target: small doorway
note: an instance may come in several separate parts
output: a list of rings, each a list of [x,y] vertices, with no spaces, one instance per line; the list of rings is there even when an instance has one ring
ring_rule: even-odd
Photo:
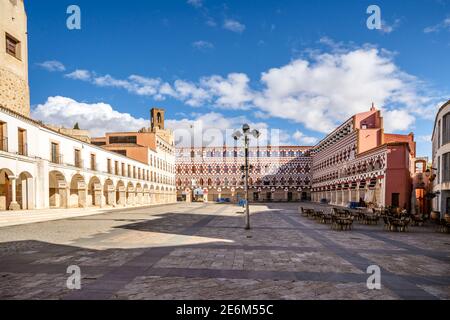
[[[288,202],[291,202],[293,199],[293,193],[292,192],[288,192],[287,197]]]
[[[446,213],[449,214],[450,214],[450,197],[447,197],[446,200]]]
[[[399,208],[399,203],[400,203],[399,199],[399,195],[401,194],[397,193],[392,193],[392,199],[391,203],[392,207],[397,208]]]
[[[268,202],[272,201],[272,192],[268,192],[267,191],[266,196],[267,201],[270,201]]]

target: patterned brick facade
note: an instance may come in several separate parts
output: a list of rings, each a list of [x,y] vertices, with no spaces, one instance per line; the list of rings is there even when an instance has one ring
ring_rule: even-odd
[[[202,200],[215,201],[219,198],[227,198],[234,202],[244,198],[244,182],[241,167],[244,162],[244,148],[230,147],[209,147],[207,148],[178,148],[176,152],[176,168],[178,196],[199,198]],[[254,147],[249,150],[250,175],[249,182],[249,195],[250,201],[294,201],[310,199],[311,170],[312,160],[309,153],[309,147],[291,146],[283,146],[281,147]],[[195,190],[202,190],[205,195],[197,197]]]

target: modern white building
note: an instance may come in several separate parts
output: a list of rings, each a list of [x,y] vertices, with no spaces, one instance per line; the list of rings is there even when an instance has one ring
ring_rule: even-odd
[[[442,218],[446,213],[450,215],[450,100],[441,106],[436,116],[432,138],[432,147],[433,171],[436,176],[433,182],[433,191],[436,196],[433,201],[433,210],[440,212]]]
[[[30,108],[28,88],[27,37],[26,16],[23,1],[0,0],[0,210],[19,210],[41,208],[65,208],[99,206],[127,206],[170,203],[176,201],[175,178],[175,162],[172,137],[169,131],[153,131],[152,142],[145,149],[145,158],[139,157],[139,162],[135,157],[122,154],[117,150],[112,150],[92,144],[89,139],[82,139],[75,130],[59,130],[41,123],[30,118]]]

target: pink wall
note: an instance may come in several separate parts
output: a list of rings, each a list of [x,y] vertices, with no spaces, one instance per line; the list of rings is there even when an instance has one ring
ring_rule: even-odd
[[[388,146],[387,161],[388,166],[386,172],[386,179],[385,183],[386,187],[385,192],[385,200],[386,206],[392,205],[392,193],[399,193],[399,203],[400,207],[406,206],[409,210],[411,199],[411,183],[412,183],[409,169],[410,165],[410,157],[408,144],[404,143],[399,144],[393,144]]]
[[[380,129],[366,129],[364,130],[358,130],[358,153],[361,153],[374,148],[382,144],[381,138],[382,136],[382,130]]]

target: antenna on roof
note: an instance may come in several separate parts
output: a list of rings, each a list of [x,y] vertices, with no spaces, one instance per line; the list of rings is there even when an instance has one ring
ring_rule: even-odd
[[[374,102],[372,102],[372,105],[370,111],[372,111],[376,110]]]

